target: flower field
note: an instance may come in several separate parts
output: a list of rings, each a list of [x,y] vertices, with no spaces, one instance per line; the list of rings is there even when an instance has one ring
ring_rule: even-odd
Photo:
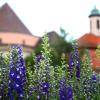
[[[48,37],[45,36],[43,39],[42,49],[38,55],[34,54],[33,57],[34,65],[30,66],[30,64],[27,66],[26,66],[24,61],[21,47],[17,45],[12,46],[10,51],[9,54],[4,57],[2,52],[1,54],[0,52],[0,100],[100,100],[100,75],[93,71],[91,67],[91,61],[88,54],[88,50],[83,60],[79,57],[79,52],[76,45],[74,43],[73,45],[73,49],[70,55],[69,63],[66,62],[66,59],[64,55],[62,56],[61,61],[61,65],[56,65],[55,67],[52,63],[52,57],[51,53],[52,51],[50,47]]]

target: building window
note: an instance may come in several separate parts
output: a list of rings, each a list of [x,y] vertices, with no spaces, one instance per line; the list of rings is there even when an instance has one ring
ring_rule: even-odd
[[[98,19],[97,21],[97,29],[99,29],[100,27],[100,23]]]
[[[0,37],[0,45],[2,43],[2,39]]]
[[[92,21],[90,21],[90,32],[92,29]]]
[[[25,40],[22,41],[23,45],[25,45]]]

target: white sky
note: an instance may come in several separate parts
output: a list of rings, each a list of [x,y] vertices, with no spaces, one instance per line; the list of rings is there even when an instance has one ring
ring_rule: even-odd
[[[33,35],[42,36],[46,30],[47,32],[52,31],[54,31],[53,30],[59,33],[59,31],[60,27],[64,28],[69,34],[75,38],[78,38],[84,34],[89,32],[89,20],[88,16],[95,5],[100,11],[100,0],[0,0],[0,6],[1,6],[6,2],[8,3],[17,15],[22,21],[25,25],[30,31]]]

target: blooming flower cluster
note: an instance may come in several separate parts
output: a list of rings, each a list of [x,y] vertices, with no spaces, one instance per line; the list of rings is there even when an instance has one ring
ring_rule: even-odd
[[[49,91],[50,84],[47,82],[45,82],[41,84],[41,93],[44,95],[48,93]]]
[[[42,59],[43,61],[43,55],[42,54],[38,54],[36,57],[36,62],[39,63]]]
[[[50,94],[48,94],[49,92],[50,84],[47,82],[45,82],[41,84],[37,87],[33,87],[35,86],[31,87],[31,88],[29,92],[31,92],[29,94],[31,97],[33,93],[36,92],[37,93],[36,97],[33,97],[37,99],[37,100],[41,100],[42,97],[44,96],[44,97]]]
[[[31,88],[29,93],[32,95],[35,91],[37,93],[36,97],[33,98],[36,98],[37,96],[37,99],[42,99],[40,98],[44,99],[48,99],[50,84],[50,64],[49,60],[50,62],[49,56],[46,55],[50,55],[49,51],[49,49],[47,53],[44,48],[46,47],[43,48],[44,51],[40,51],[42,52],[40,53],[37,55],[36,55],[35,59],[35,63],[34,67],[35,67],[33,78],[33,80],[34,84],[31,84]],[[48,40],[47,40],[43,43],[47,43]],[[47,45],[45,46],[47,47],[49,46]]]
[[[95,83],[98,79],[97,74],[96,72],[93,72],[92,77],[91,77],[94,82],[95,80]]]
[[[71,78],[74,71],[76,74],[77,80],[80,80],[80,59],[78,54],[78,50],[76,45],[75,44],[73,48],[74,50],[70,55],[69,68],[69,70],[71,74],[71,76],[70,74]],[[76,71],[77,72],[75,72],[75,71]]]
[[[26,72],[24,62],[22,55],[22,51],[20,47],[21,46],[12,46],[11,51],[10,57],[10,61],[9,76],[9,84],[8,91],[8,95],[10,99],[10,100],[14,100],[14,96],[18,96],[16,97],[20,99],[18,100],[22,100],[24,96],[24,87],[26,80]]]
[[[33,98],[36,98],[38,100],[42,99],[40,98],[45,98],[43,99],[47,98],[49,91],[50,85],[48,81],[47,83],[47,78],[49,73],[48,69],[45,68],[50,66],[44,65],[44,60],[45,60],[43,55],[41,54],[39,54],[37,55],[35,61],[36,59],[35,64],[35,71],[33,77],[34,77],[33,82],[37,84],[35,84],[31,85],[30,92],[29,90],[29,94],[31,97],[33,93],[34,94],[35,91],[37,93],[36,97]],[[40,79],[37,79],[38,78]]]
[[[85,79],[84,82],[84,92],[89,93],[93,94],[92,93],[94,94],[97,93],[98,89],[98,84],[99,86],[98,82],[99,84],[98,80],[99,82],[98,77],[98,76],[94,71],[92,75],[90,78],[91,79]]]
[[[73,89],[70,85],[66,84],[66,78],[62,78],[59,85],[60,88],[59,91],[60,100],[73,100]]]

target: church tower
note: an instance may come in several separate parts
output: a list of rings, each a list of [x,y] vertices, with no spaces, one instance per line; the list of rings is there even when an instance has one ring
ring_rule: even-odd
[[[94,8],[91,12],[89,16],[90,22],[90,32],[88,33],[86,33],[81,37],[77,40],[78,46],[80,50],[85,51],[83,50],[88,49],[88,51],[92,64],[93,71],[94,69],[96,72],[100,72],[100,61],[98,58],[97,60],[96,50],[98,45],[100,45],[100,14],[99,10],[95,7]],[[84,54],[85,54],[84,52],[83,56],[84,58]]]
[[[90,16],[89,14],[90,22],[90,33],[91,33],[97,36],[100,36],[100,12],[99,11],[95,6],[93,10],[92,9]]]

